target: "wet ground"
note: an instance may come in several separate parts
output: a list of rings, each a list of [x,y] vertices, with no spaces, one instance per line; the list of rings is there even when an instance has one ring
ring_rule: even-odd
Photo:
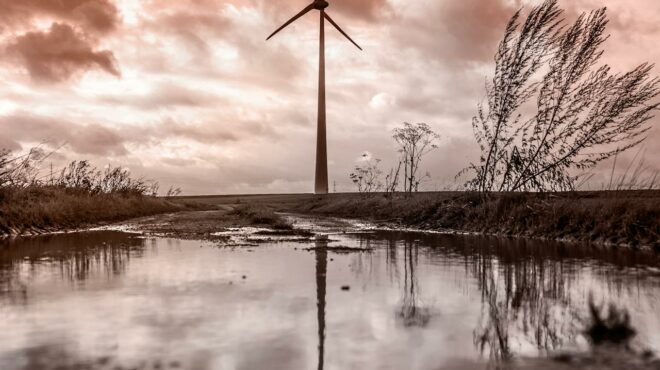
[[[296,239],[288,235],[267,235],[262,228],[236,229],[225,223],[221,229],[199,231],[199,235],[219,234],[220,239],[173,238],[165,231],[183,223],[179,220],[153,219],[131,225],[149,236],[110,230],[37,237],[0,245],[0,369],[314,369],[482,369],[509,366],[520,368],[634,368],[659,368],[652,360],[608,350],[595,360],[583,332],[589,320],[588,298],[627,309],[637,333],[630,347],[637,353],[660,350],[660,259],[656,254],[551,243],[464,236],[369,230],[350,222],[296,218],[295,226],[313,231],[315,235]],[[565,352],[561,362],[546,359]]]

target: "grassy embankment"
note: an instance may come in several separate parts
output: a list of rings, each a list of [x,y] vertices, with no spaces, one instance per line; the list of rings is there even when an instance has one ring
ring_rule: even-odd
[[[549,194],[502,194],[484,198],[476,194],[465,194],[423,195],[410,198],[397,198],[391,201],[382,196],[340,198],[336,197],[319,198],[315,201],[300,205],[296,209],[302,212],[347,217],[354,217],[393,222],[406,226],[437,230],[453,230],[512,236],[519,236],[591,242],[607,244],[659,247],[660,231],[660,192],[601,193]]]
[[[20,188],[0,188],[0,237],[4,236],[37,234],[45,232],[79,228],[106,223],[120,221],[132,218],[176,211],[187,209],[189,205],[141,194],[100,193],[96,194],[81,190],[52,187],[37,186]]]
[[[158,190],[158,183],[140,178],[132,177],[129,170],[121,167],[107,167],[103,170],[99,170],[87,161],[73,161],[56,173],[51,170],[48,176],[43,176],[42,166],[44,161],[50,155],[37,146],[24,155],[14,154],[6,150],[0,150],[0,237],[37,234],[45,232],[79,228],[138,217],[187,209],[188,205],[155,196]]]
[[[458,192],[418,193],[408,197],[397,195],[391,200],[380,194],[331,194],[327,196],[295,195],[200,197],[190,197],[185,200],[210,204],[247,203],[266,204],[287,212],[362,219],[401,226],[432,230],[447,230],[499,235],[554,239],[617,245],[644,246],[660,249],[660,191],[618,191],[614,192],[586,192],[555,194],[498,194],[485,199],[477,194]]]

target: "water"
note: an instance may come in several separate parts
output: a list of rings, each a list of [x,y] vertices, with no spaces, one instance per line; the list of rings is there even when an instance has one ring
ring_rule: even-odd
[[[544,356],[554,350],[584,351],[588,345],[582,334],[590,294],[598,302],[614,302],[629,310],[633,325],[639,330],[634,345],[660,351],[660,259],[652,254],[582,248],[551,243],[398,232],[383,232],[330,235],[330,240],[307,243],[267,243],[259,246],[230,249],[195,241],[141,237],[120,232],[104,231],[42,237],[0,246],[0,369],[321,369],[423,369],[484,368],[510,355],[516,358]],[[373,249],[370,253],[339,254],[322,248],[329,245]]]

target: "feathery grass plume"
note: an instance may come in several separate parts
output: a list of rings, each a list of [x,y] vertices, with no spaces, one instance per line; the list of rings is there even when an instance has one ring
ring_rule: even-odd
[[[486,106],[480,105],[473,123],[474,134],[482,152],[479,163],[473,163],[458,175],[472,170],[475,175],[466,185],[471,189],[483,192],[500,191],[559,191],[574,190],[578,177],[572,172],[588,170],[600,162],[640,144],[650,128],[649,121],[660,107],[660,103],[652,101],[660,94],[660,79],[651,77],[652,65],[645,63],[625,74],[613,74],[607,65],[597,66],[603,53],[602,45],[609,38],[605,33],[608,22],[605,8],[582,14],[571,26],[566,26],[556,0],[547,0],[542,4],[533,8],[525,21],[521,23],[521,11],[517,12],[509,22],[495,58],[496,67],[494,79],[486,86],[487,98]]]

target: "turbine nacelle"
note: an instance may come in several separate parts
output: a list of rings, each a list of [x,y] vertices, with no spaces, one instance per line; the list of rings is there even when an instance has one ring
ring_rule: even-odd
[[[315,0],[313,3],[314,8],[318,10],[322,10],[326,9],[330,5],[327,1],[323,0]]]

